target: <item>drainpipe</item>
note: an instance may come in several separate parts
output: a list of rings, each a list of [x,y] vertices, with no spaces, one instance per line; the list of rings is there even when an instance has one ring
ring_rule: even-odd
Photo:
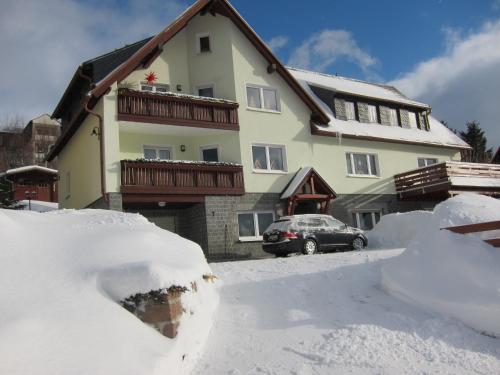
[[[108,202],[108,196],[106,192],[106,186],[105,163],[105,155],[104,128],[104,123],[102,115],[93,111],[88,107],[90,100],[92,97],[89,92],[83,104],[83,109],[88,113],[98,118],[99,130],[98,138],[100,145],[100,166],[101,188],[101,193],[103,198],[105,202]],[[93,85],[92,79],[88,76],[82,73],[83,67],[82,65],[78,68],[78,73],[80,77],[89,81],[91,88]]]

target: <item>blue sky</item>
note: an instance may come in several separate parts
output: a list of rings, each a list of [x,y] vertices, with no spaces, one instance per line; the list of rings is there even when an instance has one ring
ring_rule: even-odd
[[[364,1],[330,0],[289,1],[233,0],[232,3],[248,22],[286,64],[350,77],[394,84],[410,97],[427,102],[433,106],[433,113],[456,128],[463,129],[466,121],[478,119],[487,131],[491,147],[500,145],[500,109],[498,105],[500,92],[500,0],[390,0]],[[87,59],[158,32],[189,5],[193,0],[43,0],[2,0],[0,7],[0,47],[4,53],[0,63],[0,80],[5,83],[0,88],[0,120],[18,114],[28,119],[43,111],[51,113],[78,64]]]

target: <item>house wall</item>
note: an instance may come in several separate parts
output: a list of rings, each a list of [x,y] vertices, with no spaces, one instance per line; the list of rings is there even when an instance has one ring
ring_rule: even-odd
[[[121,84],[132,89],[140,89],[140,82],[145,81],[145,75],[153,71],[157,77],[157,83],[161,83],[170,84],[171,89],[176,92],[177,85],[181,85],[181,93],[190,94],[190,83],[188,57],[187,49],[188,50],[186,29],[183,29],[167,43],[163,46],[163,50],[159,57],[155,59],[149,67],[144,69],[138,69],[131,73]]]
[[[395,194],[393,175],[418,167],[417,157],[436,157],[439,161],[460,160],[460,154],[454,150],[434,147],[407,145],[395,143],[333,138],[310,135],[310,111],[294,92],[277,73],[267,74],[267,62],[244,35],[232,24],[233,57],[235,73],[236,98],[240,105],[239,113],[240,123],[240,143],[244,173],[246,191],[250,193],[266,192],[273,193],[281,193],[296,171],[305,166],[313,166],[338,194]],[[252,171],[251,143],[259,143],[285,145],[288,169],[287,173],[265,173]],[[250,83],[277,88],[281,103],[281,113],[262,112],[247,108],[246,91],[246,83]],[[347,176],[345,152],[373,153],[378,154],[381,176],[373,178]]]
[[[98,125],[98,119],[94,116],[88,116],[58,156],[58,171],[59,175],[58,188],[58,194],[59,208],[84,208],[101,197],[100,153],[99,146],[99,139],[95,136],[91,136],[92,129]],[[97,113],[102,113],[103,107],[102,99],[94,109]],[[67,188],[69,171],[70,191]]]
[[[172,147],[172,160],[185,160],[196,161],[201,160],[200,146],[219,146],[220,156],[220,161],[236,163],[241,163],[238,135],[237,132],[216,133],[211,135],[197,136],[185,136],[162,134],[141,134],[121,131],[120,134],[120,159],[128,159],[135,160],[143,157],[143,149],[144,145],[163,147]],[[186,152],[180,152],[180,145],[186,145]]]
[[[232,39],[233,22],[226,17],[218,15],[214,17],[209,14],[203,16],[197,15],[191,20],[186,28],[188,47],[188,63],[190,75],[191,91],[193,94],[197,94],[196,85],[215,84],[215,96],[221,98],[235,101],[234,69],[231,38]],[[211,52],[205,53],[197,53],[197,35],[206,33],[210,34]]]

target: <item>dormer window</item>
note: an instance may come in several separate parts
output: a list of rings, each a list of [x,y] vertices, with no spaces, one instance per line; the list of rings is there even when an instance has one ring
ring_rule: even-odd
[[[206,53],[211,52],[211,44],[210,35],[207,33],[203,33],[205,34],[201,34],[197,35],[197,53]]]
[[[388,112],[389,124],[392,126],[398,126],[399,124],[398,118],[397,111],[396,109],[391,108],[387,110],[389,111]]]
[[[348,120],[354,120],[356,119],[355,114],[355,106],[354,102],[346,101],[345,100],[345,104],[346,118]]]
[[[167,84],[159,84],[143,82],[140,84],[141,91],[145,91],[153,93],[166,93],[170,91],[170,86]]]
[[[369,123],[376,123],[378,122],[377,113],[377,107],[374,105],[367,105],[368,112],[367,114]]]
[[[418,128],[417,115],[415,112],[408,112],[409,120],[409,127],[412,128]]]

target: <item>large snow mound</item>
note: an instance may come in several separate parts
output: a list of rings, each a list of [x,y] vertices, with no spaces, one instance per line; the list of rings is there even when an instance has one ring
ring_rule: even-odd
[[[0,210],[0,233],[2,240],[0,248],[0,334],[0,374],[117,374],[188,373],[200,352],[210,329],[212,316],[218,301],[217,292],[213,284],[204,282],[201,277],[211,271],[199,246],[172,233],[160,229],[140,215],[96,210],[71,211],[67,210],[41,214],[36,212]],[[161,335],[119,305],[117,301],[134,294],[176,285],[189,287],[194,280],[198,285],[198,292],[190,291],[183,294],[182,303],[188,314],[183,314],[178,335],[173,341]]]
[[[411,303],[458,319],[476,330],[500,337],[500,250],[485,243],[482,239],[498,235],[498,233],[490,233],[462,235],[439,229],[445,227],[500,220],[500,201],[484,196],[472,194],[464,194],[450,199],[436,206],[432,214],[425,222],[418,222],[417,232],[403,253],[382,267],[382,285],[391,293]],[[401,216],[392,216],[393,231],[397,231],[409,222],[401,220]]]
[[[370,248],[378,249],[397,248],[405,248],[425,224],[427,220],[431,217],[432,213],[428,211],[414,211],[406,213],[396,213],[382,216],[379,222],[372,230],[365,233],[367,237]]]

